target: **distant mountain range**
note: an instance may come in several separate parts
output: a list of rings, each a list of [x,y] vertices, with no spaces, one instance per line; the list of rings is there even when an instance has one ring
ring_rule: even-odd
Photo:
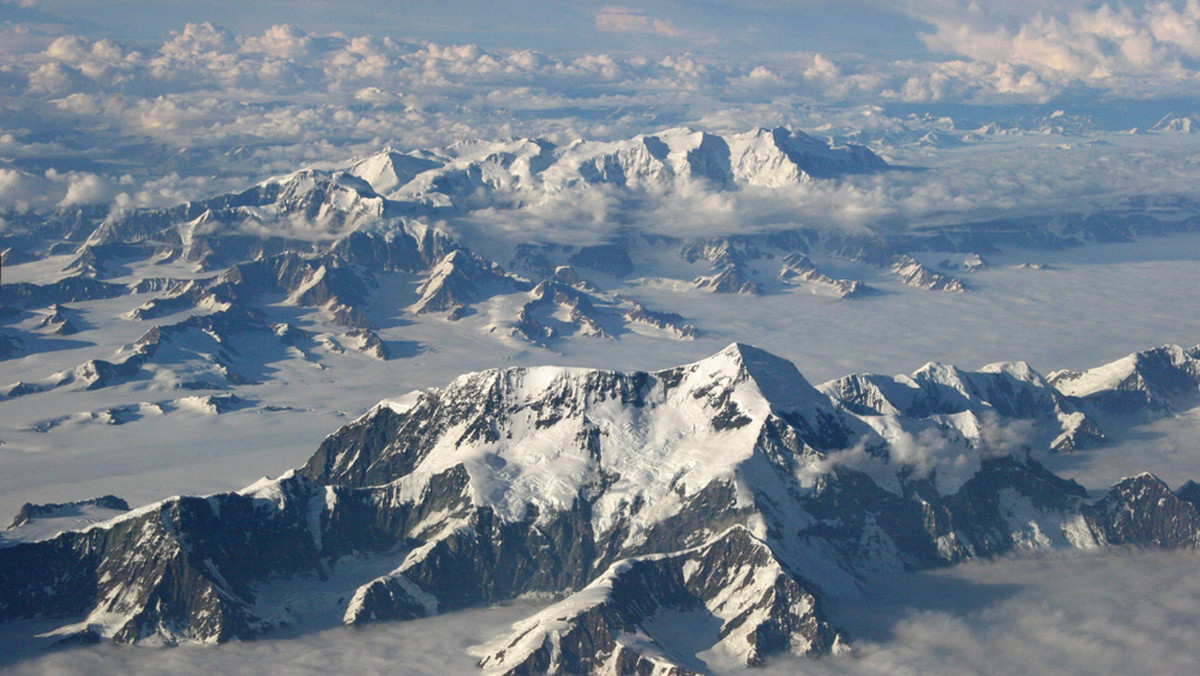
[[[356,353],[384,362],[405,352],[386,336],[397,322],[445,320],[464,332],[509,344],[553,349],[566,340],[618,340],[631,333],[666,340],[690,340],[706,332],[706,319],[671,306],[672,298],[697,291],[731,296],[803,293],[851,302],[878,295],[880,286],[899,283],[914,291],[971,292],[971,276],[989,268],[985,257],[1003,249],[1047,249],[1197,230],[1200,211],[1187,201],[1131,203],[1109,211],[985,222],[910,231],[846,231],[794,226],[774,231],[706,236],[669,236],[628,228],[602,243],[561,244],[515,234],[500,249],[456,233],[452,223],[479,210],[517,212],[540,200],[607,190],[623,199],[652,199],[671,192],[785,191],[789,185],[894,169],[861,145],[833,145],[789,128],[775,128],[723,136],[681,128],[615,142],[580,141],[560,146],[543,139],[462,142],[446,148],[405,152],[388,149],[366,158],[308,168],[232,193],[162,209],[100,212],[79,208],[11,221],[0,237],[8,265],[57,256],[62,269],[35,282],[8,282],[0,290],[0,359],[14,359],[47,350],[89,325],[79,305],[126,298],[131,306],[118,319],[147,325],[140,338],[47,372],[0,384],[0,397],[9,399],[59,390],[90,390],[147,382],[189,390],[188,396],[218,396],[214,411],[256,405],[251,399],[232,406],[221,397],[271,376],[267,363],[297,359],[319,366],[326,355]],[[47,431],[67,420],[124,424],[152,409],[172,412],[179,396],[72,414],[51,412],[33,428]],[[649,287],[672,290],[648,302],[638,290]],[[318,321],[300,320],[280,308],[298,308]]]

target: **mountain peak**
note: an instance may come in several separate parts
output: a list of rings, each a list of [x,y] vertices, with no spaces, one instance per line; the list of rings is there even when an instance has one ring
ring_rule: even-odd
[[[1083,397],[1107,396],[1109,392],[1143,391],[1152,399],[1164,405],[1174,396],[1186,392],[1193,392],[1200,384],[1200,359],[1191,351],[1176,345],[1165,345],[1158,348],[1133,353],[1112,362],[1080,372],[1070,371],[1058,371],[1051,374],[1048,379],[1058,390],[1070,396]]]
[[[735,341],[719,352],[692,365],[697,371],[713,375],[727,374],[735,377],[735,382],[746,380],[754,383],[761,394],[774,409],[781,411],[795,411],[812,409],[815,405],[828,404],[828,399],[814,388],[804,377],[793,363],[758,347]]]
[[[378,152],[356,162],[347,170],[350,174],[365,181],[376,192],[382,195],[390,195],[421,173],[439,167],[439,163],[432,160],[401,152],[389,146]]]

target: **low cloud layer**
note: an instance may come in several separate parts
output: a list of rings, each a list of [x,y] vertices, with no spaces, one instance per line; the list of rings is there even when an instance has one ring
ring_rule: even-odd
[[[1195,552],[1152,552],[1117,549],[1105,551],[1061,552],[965,564],[945,571],[905,575],[880,581],[868,589],[863,600],[834,603],[831,611],[847,617],[845,628],[858,638],[854,656],[803,663],[804,673],[860,675],[907,674],[914,675],[1024,673],[1087,674],[1189,674],[1200,655],[1200,576]],[[795,661],[769,665],[764,674],[794,673]]]
[[[815,659],[776,658],[755,673],[873,676],[928,676],[1009,673],[1039,673],[1103,675],[1191,673],[1200,655],[1200,578],[1195,552],[1153,552],[1118,549],[1050,553],[968,563],[943,571],[903,575],[874,582],[861,600],[837,600],[828,607],[837,624],[851,635],[856,650],[848,655]],[[175,648],[100,646],[76,647],[4,666],[7,674],[71,673],[180,674],[243,673],[310,674],[336,670],[369,673],[394,669],[398,663],[410,674],[472,673],[476,667],[468,649],[506,631],[509,624],[537,609],[530,603],[504,608],[462,612],[425,620],[348,629],[336,629],[220,646],[186,646]]]
[[[801,481],[807,482],[838,467],[868,474],[875,483],[898,493],[902,491],[897,477],[904,476],[920,479],[933,478],[940,493],[948,495],[956,492],[979,471],[984,459],[1014,455],[1021,457],[1028,453],[1028,445],[1033,436],[1033,425],[1027,421],[1000,422],[992,417],[977,421],[977,429],[967,438],[958,432],[931,426],[914,434],[901,430],[888,440],[886,448],[872,447],[863,442],[848,449],[834,452],[804,471],[811,476]]]

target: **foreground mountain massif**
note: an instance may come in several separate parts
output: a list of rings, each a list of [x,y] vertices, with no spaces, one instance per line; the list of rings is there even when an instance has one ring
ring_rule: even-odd
[[[1200,390],[1200,347],[1152,349],[1092,370],[1039,375],[1023,363],[996,364],[973,372],[933,363],[908,376],[851,375],[813,387],[792,364],[757,348],[735,343],[707,360],[661,371],[632,373],[557,367],[495,369],[461,376],[449,384],[386,401],[325,439],[304,467],[233,493],[166,499],[79,531],[0,548],[0,621],[56,617],[64,641],[220,641],[259,635],[277,626],[405,620],[533,594],[558,600],[480,649],[480,665],[489,673],[695,673],[715,654],[755,666],[777,653],[812,655],[846,650],[851,642],[825,608],[829,594],[847,594],[879,573],[935,567],[1011,551],[1124,544],[1193,548],[1200,542],[1200,489],[1190,482],[1175,492],[1151,474],[1130,477],[1095,495],[1045,469],[1037,458],[1105,443],[1105,428],[1151,420],[1193,403]]]

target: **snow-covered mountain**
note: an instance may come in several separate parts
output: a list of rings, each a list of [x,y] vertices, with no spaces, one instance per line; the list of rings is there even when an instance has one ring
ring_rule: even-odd
[[[1149,129],[1150,131],[1157,132],[1191,134],[1200,133],[1200,117],[1195,114],[1182,115],[1173,112],[1165,115]]]
[[[462,142],[448,147],[404,152],[389,148],[365,158],[301,169],[235,192],[165,208],[102,212],[80,208],[8,223],[0,238],[10,262],[71,255],[55,279],[5,284],[0,295],[16,322],[37,316],[36,330],[66,335],[77,328],[71,304],[130,296],[137,304],[128,318],[151,322],[182,312],[198,315],[230,309],[269,316],[267,324],[292,323],[272,305],[314,309],[333,326],[333,342],[357,343],[347,332],[379,330],[377,317],[401,306],[409,314],[465,321],[461,329],[545,347],[570,339],[618,338],[631,333],[686,340],[704,332],[703,319],[639,298],[638,286],[670,287],[684,296],[693,289],[733,296],[806,293],[854,300],[895,281],[925,291],[962,291],[971,289],[953,274],[966,261],[1010,247],[1063,248],[1094,241],[1123,241],[1142,235],[1196,230],[1199,223],[1187,202],[1146,212],[1145,205],[1107,212],[964,224],[917,231],[843,231],[794,225],[747,234],[732,222],[729,233],[715,236],[650,235],[633,228],[616,228],[598,243],[554,244],[517,229],[502,235],[467,227],[474,214],[518,213],[549,200],[586,201],[597,196],[640,206],[681,190],[690,195],[783,190],[790,185],[888,169],[888,165],[861,145],[834,145],[783,127],[723,135],[680,128],[618,141],[581,140],[560,146],[543,139]],[[0,335],[0,350],[11,357],[36,352],[40,343],[13,330]],[[913,255],[925,251],[953,252],[938,267]],[[552,290],[565,266],[572,281]],[[831,275],[827,271],[848,266],[853,272]]]
[[[463,142],[444,148],[403,153],[389,148],[376,154],[331,167],[307,168],[266,180],[246,190],[165,208],[119,211],[96,218],[80,212],[51,216],[52,228],[40,223],[37,228],[79,242],[78,268],[95,272],[110,258],[133,254],[179,257],[207,268],[219,268],[239,261],[289,251],[363,251],[366,241],[413,235],[411,218],[435,219],[481,208],[518,209],[570,190],[583,196],[598,189],[615,190],[632,198],[647,191],[662,192],[695,185],[704,190],[734,190],[745,186],[775,188],[850,174],[884,171],[889,165],[862,145],[835,146],[782,126],[723,136],[682,128],[613,142],[580,140],[560,147],[544,139]],[[354,247],[345,241],[356,235]]]
[[[813,387],[791,363],[756,348],[736,343],[705,360],[651,373],[553,367],[492,369],[386,401],[325,439],[304,467],[233,493],[173,498],[55,538],[0,547],[0,621],[56,617],[63,639],[223,641],[318,617],[357,623],[415,618],[541,592],[566,596],[480,650],[488,673],[626,673],[631,670],[704,671],[703,652],[714,649],[752,666],[776,651],[804,655],[843,650],[847,642],[821,600],[883,572],[925,568],[1013,550],[1129,544],[1193,548],[1200,540],[1200,514],[1186,485],[1178,496],[1151,474],[1127,478],[1098,498],[1047,471],[1035,458],[1052,448],[1074,449],[1097,427],[1083,412],[1089,397],[1068,397],[1022,363],[994,365],[973,373],[933,363],[906,377],[851,376]],[[1174,397],[1192,396],[1200,386],[1195,379]],[[1171,362],[1176,371],[1192,378],[1189,363]]]
[[[1189,348],[1170,345],[1132,354],[1111,363],[1083,371],[1055,371],[1048,378],[1055,388],[1067,395],[1080,399],[1097,414],[1113,416],[1130,415],[1143,416],[1170,412],[1182,396],[1189,404],[1194,399],[1200,379],[1200,346]]]
[[[348,171],[368,182],[381,195],[402,202],[437,203],[436,195],[453,202],[480,190],[527,194],[552,193],[599,184],[632,189],[666,189],[697,181],[717,189],[739,186],[779,187],[824,178],[886,170],[887,164],[867,148],[857,145],[836,146],[789,128],[779,127],[723,136],[682,127],[613,142],[578,140],[560,147],[544,139],[520,139],[504,142],[469,142],[431,151],[403,154],[390,150],[355,163]]]

